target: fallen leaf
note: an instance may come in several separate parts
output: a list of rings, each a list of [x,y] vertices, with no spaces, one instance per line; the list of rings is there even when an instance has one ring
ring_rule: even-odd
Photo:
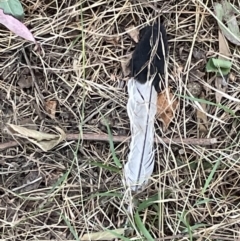
[[[24,138],[36,145],[44,151],[46,151],[45,152],[50,150],[56,146],[61,142],[66,139],[66,135],[64,131],[58,127],[55,127],[59,134],[51,134],[33,130],[32,129],[28,129],[24,127],[16,125],[10,124],[8,124],[7,131],[14,136]]]
[[[219,76],[226,75],[230,72],[232,64],[230,61],[222,59],[210,58],[206,66],[206,71],[209,72],[214,72]]]
[[[133,25],[131,25],[127,28],[125,28],[125,32],[126,30],[127,32],[131,38],[136,42],[134,43],[138,43],[139,41],[139,29],[138,29]]]
[[[113,239],[118,237],[118,235],[124,235],[125,230],[124,228],[120,228],[120,229],[111,230],[107,231],[102,231],[93,233],[85,234],[81,237],[81,240],[113,240]],[[117,235],[113,234],[116,233]]]
[[[45,105],[45,107],[44,105],[46,111],[50,116],[53,120],[55,118],[57,103],[57,101],[53,100],[46,100]]]
[[[4,25],[6,27],[11,31],[17,35],[27,40],[31,41],[35,43],[36,42],[35,39],[32,34],[26,26],[18,20],[10,15],[5,14],[1,8],[0,11],[0,23]]]
[[[226,56],[227,57],[229,57],[231,55],[228,43],[226,39],[220,30],[218,32],[219,48],[219,53],[222,55],[219,55],[219,58],[227,60]]]
[[[174,117],[178,104],[178,100],[174,100],[174,96],[173,95],[170,91],[170,88],[168,88],[161,92],[158,96],[157,105],[157,109],[156,118],[163,122],[165,130],[167,129],[170,123]]]
[[[0,9],[2,9],[6,15],[7,14],[12,15],[12,16],[21,20],[24,16],[24,13],[22,5],[20,1],[18,0],[1,0],[0,3]]]
[[[235,15],[236,11],[228,1],[222,1],[222,4],[218,3],[215,3],[214,6],[214,11],[219,21],[218,22],[219,27],[227,39],[234,44],[240,46],[240,33],[238,23]],[[228,27],[225,26],[223,22],[224,19]]]
[[[206,103],[200,103],[201,106],[204,111],[204,112],[198,109],[197,109],[196,113],[197,119],[197,123],[199,135],[201,137],[207,133],[208,131],[208,126],[207,115],[205,114],[206,110]],[[203,99],[205,98],[204,94],[202,91],[200,98]]]

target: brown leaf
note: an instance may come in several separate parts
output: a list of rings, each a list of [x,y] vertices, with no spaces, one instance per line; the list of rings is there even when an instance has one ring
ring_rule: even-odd
[[[196,115],[197,117],[197,124],[200,137],[201,137],[206,134],[208,130],[208,126],[207,115],[205,114],[206,110],[206,104],[204,103],[200,103],[201,106],[204,111],[203,113],[201,110],[197,109]],[[203,91],[200,97],[202,99],[206,98],[205,97],[203,93]]]
[[[45,103],[45,109],[48,114],[49,114],[52,119],[55,119],[56,109],[57,105],[57,101],[51,100],[47,100]]]
[[[127,28],[125,28],[125,32],[126,30],[127,32],[131,38],[136,42],[134,43],[138,43],[139,41],[139,29],[138,29],[133,25],[131,25]]]
[[[219,29],[218,33],[219,45],[219,53],[224,56],[219,56],[219,58],[226,59],[228,59],[223,57],[225,56],[227,57],[231,55],[228,43],[225,37]]]
[[[156,117],[163,122],[165,130],[166,129],[167,129],[170,123],[174,117],[178,104],[178,100],[174,100],[174,96],[173,95],[170,91],[170,88],[169,88],[167,89],[166,89],[158,95],[157,106],[157,112]]]
[[[24,127],[11,124],[8,124],[7,131],[14,136],[16,136],[27,139],[28,140],[39,147],[40,148],[44,151],[46,152],[46,151],[50,150],[56,146],[61,142],[66,139],[66,135],[64,131],[58,127],[55,127],[59,134],[51,134],[33,130],[32,129],[28,129]]]

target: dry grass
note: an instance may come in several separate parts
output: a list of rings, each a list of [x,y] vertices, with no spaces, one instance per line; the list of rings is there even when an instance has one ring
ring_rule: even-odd
[[[135,218],[127,214],[122,182],[122,171],[116,166],[108,143],[99,141],[70,142],[46,153],[29,144],[21,144],[20,146],[0,151],[0,196],[0,237],[5,240],[45,240],[49,239],[66,240],[76,240],[84,234],[126,227],[125,238],[135,240],[144,240],[144,226],[152,238],[160,240],[240,240],[239,173],[239,104],[229,97],[239,98],[240,91],[239,78],[239,48],[230,44],[235,81],[230,80],[226,96],[220,103],[236,114],[232,115],[226,111],[213,105],[207,104],[208,126],[204,137],[217,137],[219,142],[215,146],[205,147],[194,145],[158,145],[157,149],[155,169],[151,183],[147,189],[136,196],[137,206],[142,203],[143,209],[137,212],[143,225]],[[175,138],[173,137],[192,138],[200,136],[196,116],[198,103],[184,98],[188,93],[191,69],[195,68],[204,72],[205,59],[196,60],[193,56],[195,48],[209,55],[218,55],[218,26],[212,14],[212,1],[171,0],[167,1],[131,1],[60,1],[36,1],[22,0],[26,14],[25,21],[41,44],[45,54],[40,56],[34,52],[32,45],[8,32],[4,27],[0,28],[1,41],[0,46],[0,134],[1,142],[11,141],[12,137],[3,132],[6,123],[12,123],[39,130],[49,131],[58,125],[68,133],[107,133],[107,129],[101,117],[100,111],[107,119],[113,135],[129,135],[129,122],[126,112],[127,97],[125,79],[121,67],[121,61],[131,53],[135,45],[124,29],[132,24],[139,28],[153,22],[158,10],[162,11],[169,38],[169,46],[168,83],[173,89],[181,104],[173,121],[166,132],[161,131],[161,122],[157,126],[157,133],[160,137]],[[44,110],[39,93],[33,88],[21,89],[18,84],[19,79],[30,76],[22,51],[24,47],[30,61],[43,98],[58,101],[56,119],[52,120]],[[200,80],[206,100],[216,104],[214,80],[207,74]],[[128,151],[128,143],[115,144],[116,155],[124,164]],[[156,201],[147,206],[144,201],[152,198]],[[206,88],[207,84],[214,88]]]

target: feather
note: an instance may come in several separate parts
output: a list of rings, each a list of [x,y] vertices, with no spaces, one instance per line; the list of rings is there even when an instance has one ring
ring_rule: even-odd
[[[127,111],[129,116],[131,129],[131,135],[132,137],[130,145],[130,151],[128,157],[128,161],[124,168],[124,174],[127,185],[131,187],[131,189],[135,191],[139,189],[141,186],[145,185],[148,179],[151,175],[153,171],[154,165],[154,152],[153,148],[154,140],[154,124],[155,116],[157,108],[157,93],[153,87],[151,81],[147,81],[145,84],[141,84],[132,77],[128,82],[128,91],[129,97],[127,105]]]
[[[153,172],[155,151],[154,150],[154,124],[157,107],[157,95],[160,90],[160,80],[163,80],[162,75],[164,74],[165,58],[167,51],[167,38],[165,29],[162,24],[157,23],[144,29],[142,37],[137,45],[130,63],[131,63],[131,78],[128,83],[128,91],[129,97],[127,105],[127,110],[130,121],[131,133],[130,151],[128,156],[128,160],[124,168],[124,175],[127,185],[130,186],[133,191],[138,191],[142,186],[146,185],[149,178]]]
[[[165,56],[167,56],[167,47],[168,49],[167,36],[166,31],[164,25],[156,23],[152,26],[147,26],[141,30],[142,36],[134,51],[130,62],[131,70],[131,77],[135,78],[138,82],[142,83],[142,84],[151,79],[147,76],[156,74],[153,80],[153,84],[155,89],[159,94],[160,90],[159,85],[160,80],[164,80],[165,60]]]

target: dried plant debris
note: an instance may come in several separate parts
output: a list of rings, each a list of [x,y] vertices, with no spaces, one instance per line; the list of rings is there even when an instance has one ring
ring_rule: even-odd
[[[30,129],[24,127],[11,124],[7,124],[7,131],[12,135],[18,137],[24,138],[36,145],[44,151],[48,151],[52,149],[64,140],[66,139],[66,136],[63,130],[62,131],[59,127],[55,127],[59,134],[51,134],[38,131]]]
[[[122,58],[121,61],[121,65],[124,78],[125,77],[131,76],[130,75],[131,71],[130,68],[129,64],[130,66],[130,61],[132,56],[130,54],[128,58]]]
[[[190,70],[189,73],[189,81],[187,82],[192,82],[199,81],[200,83],[201,79],[202,81],[205,75],[205,73],[200,71],[199,69],[195,68],[194,68]]]
[[[128,26],[130,27],[125,28],[125,29],[129,35],[134,41],[136,43],[140,42],[139,41],[139,29],[133,25]]]
[[[55,119],[56,110],[57,106],[57,101],[55,100],[46,100],[45,105],[45,109],[48,114],[49,114],[52,119]]]
[[[193,51],[193,57],[197,60],[202,60],[203,58],[203,61],[206,57],[206,56],[205,52],[200,49],[194,48]]]
[[[199,137],[202,137],[206,135],[208,131],[208,122],[206,112],[207,111],[206,108],[206,103],[200,103],[201,106],[203,110],[204,111],[197,109],[196,114],[197,118],[197,122]],[[205,99],[204,93],[202,92],[200,97],[201,99]]]
[[[104,39],[106,42],[107,43],[111,44],[115,46],[117,46],[119,42],[120,38],[121,37],[115,36],[111,37],[104,37]]]
[[[219,46],[219,53],[220,53],[218,58],[210,58],[206,66],[207,73],[208,72],[215,72],[217,76],[216,75],[215,84],[217,89],[225,93],[227,89],[228,81],[228,76],[231,70],[232,64],[232,62],[228,60],[229,55],[230,57],[230,52],[228,44],[225,38],[221,32],[220,30],[218,34]],[[216,99],[217,103],[220,103],[222,98],[222,94],[216,91]]]
[[[239,24],[237,20],[237,16],[238,16],[240,12],[239,11],[234,5],[227,0],[223,0],[222,3],[215,3],[214,6],[214,11],[218,20],[218,25],[222,32],[229,41],[239,46],[240,44],[240,37]],[[224,24],[224,20],[227,24],[227,26],[225,25]]]
[[[165,130],[166,130],[173,119],[175,114],[175,112],[178,106],[178,101],[171,92],[170,88],[167,88],[158,95],[157,106],[158,106],[156,115],[157,119],[161,120],[164,125]]]
[[[202,91],[202,85],[200,83],[196,82],[192,82],[188,83],[187,87],[190,93],[195,97],[199,97]]]
[[[126,229],[122,228],[113,230],[106,231],[96,232],[88,234],[83,235],[81,238],[81,240],[107,240],[105,241],[109,240],[113,240],[116,236],[116,234],[120,236],[120,235],[124,235],[124,233]]]

